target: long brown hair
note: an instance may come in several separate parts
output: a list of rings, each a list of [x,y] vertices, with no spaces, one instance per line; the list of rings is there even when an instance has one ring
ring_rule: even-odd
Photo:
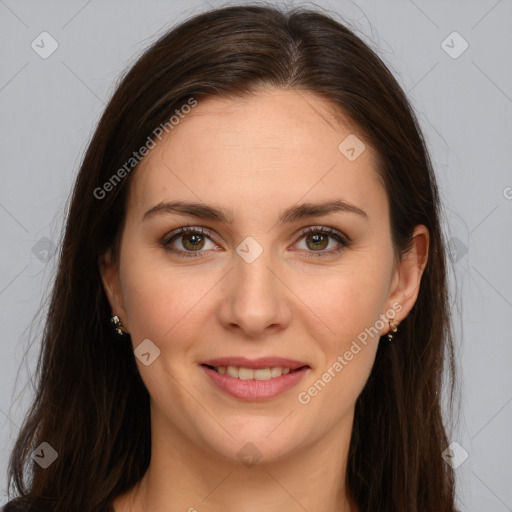
[[[151,459],[149,396],[137,369],[129,336],[119,340],[109,322],[111,312],[99,277],[98,258],[109,248],[118,248],[128,188],[137,166],[124,174],[105,194],[98,192],[164,122],[192,98],[245,96],[268,87],[312,92],[330,101],[337,112],[354,123],[379,156],[378,169],[389,197],[392,240],[399,255],[408,249],[414,225],[424,224],[430,232],[429,258],[415,307],[402,323],[392,343],[381,341],[369,380],[357,401],[347,469],[347,487],[360,512],[454,512],[454,472],[441,456],[448,443],[440,405],[443,376],[454,374],[454,359],[448,308],[444,245],[441,229],[438,191],[428,151],[411,105],[388,68],[364,42],[332,15],[304,8],[285,11],[262,4],[215,9],[191,18],[164,35],[146,51],[121,80],[102,117],[85,154],[71,198],[57,272],[42,338],[35,397],[10,457],[8,489],[17,510],[95,512],[106,511],[114,498],[132,488],[143,476]],[[58,451],[58,459],[45,470],[31,460],[31,452],[44,441]],[[454,380],[449,378],[448,397],[453,398]]]

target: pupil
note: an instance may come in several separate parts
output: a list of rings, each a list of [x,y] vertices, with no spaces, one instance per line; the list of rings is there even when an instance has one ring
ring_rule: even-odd
[[[190,245],[193,247],[187,247],[193,249],[202,248],[202,243],[200,246],[201,241],[202,235],[196,234],[191,234],[184,238],[184,246],[186,247]],[[190,243],[191,239],[193,241]]]
[[[326,244],[325,242],[326,242],[327,237],[321,234],[316,233],[318,234],[309,235],[308,238],[310,241],[312,238],[315,250],[320,248],[321,249],[325,248]]]

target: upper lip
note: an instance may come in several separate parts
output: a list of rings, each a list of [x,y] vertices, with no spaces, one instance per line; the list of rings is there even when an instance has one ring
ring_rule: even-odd
[[[250,359],[243,357],[224,357],[222,358],[217,358],[202,362],[201,364],[217,367],[224,367],[231,366],[249,368],[254,369],[272,367],[290,368],[291,371],[308,365],[306,363],[286,358],[274,357],[263,357],[255,359]]]

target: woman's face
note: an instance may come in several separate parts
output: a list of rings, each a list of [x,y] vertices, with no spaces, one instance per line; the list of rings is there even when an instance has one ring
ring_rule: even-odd
[[[112,308],[131,335],[140,373],[151,397],[151,416],[154,439],[172,438],[202,451],[230,459],[255,458],[272,461],[334,435],[346,440],[350,433],[355,402],[370,374],[380,336],[390,331],[387,318],[403,319],[413,305],[426,257],[429,236],[421,226],[416,229],[416,242],[410,255],[398,263],[392,247],[387,195],[376,171],[376,156],[370,145],[362,146],[362,134],[333,120],[331,104],[311,93],[270,90],[248,99],[203,99],[142,161],[131,184],[118,264],[107,255],[102,261],[102,275]]]

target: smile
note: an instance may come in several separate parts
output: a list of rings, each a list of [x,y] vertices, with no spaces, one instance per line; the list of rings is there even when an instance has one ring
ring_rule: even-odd
[[[295,387],[305,376],[311,369],[307,365],[293,370],[286,367],[251,368],[230,366],[213,366],[202,364],[200,367],[206,374],[211,384],[218,390],[232,397],[246,401],[262,401],[272,399]]]
[[[217,366],[219,367],[210,366],[208,367],[221,374],[225,374],[233,378],[236,378],[242,380],[256,380],[263,381],[289,374],[292,370],[290,368],[278,367],[270,367],[254,369],[245,367],[227,366]]]

